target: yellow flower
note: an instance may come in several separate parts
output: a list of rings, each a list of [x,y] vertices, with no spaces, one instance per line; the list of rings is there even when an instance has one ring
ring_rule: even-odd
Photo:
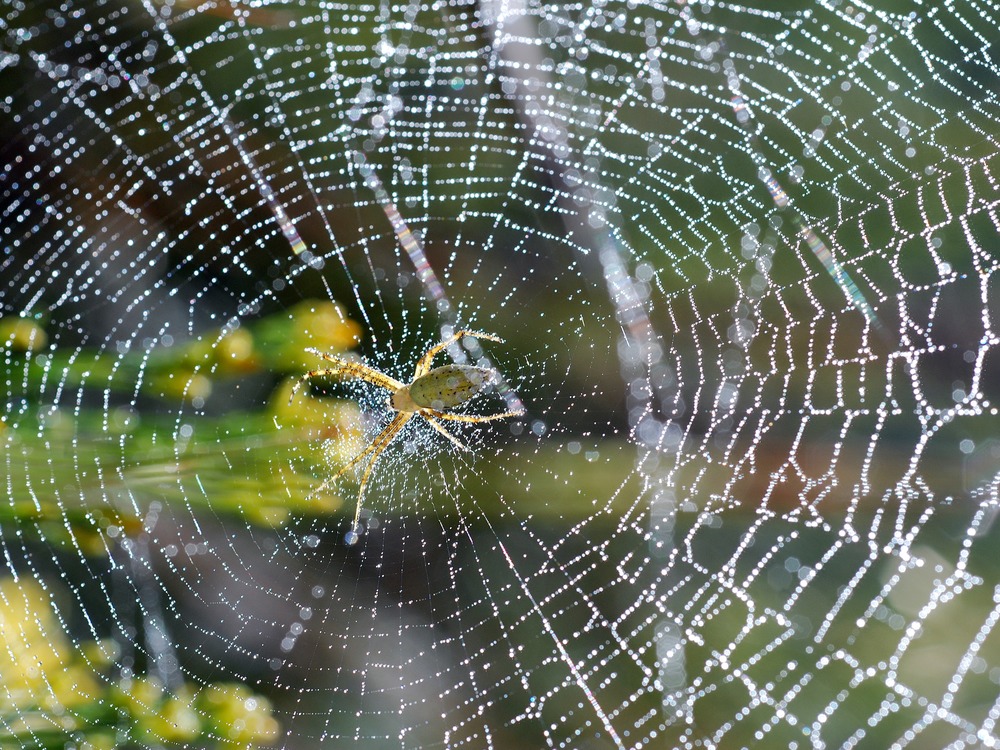
[[[41,350],[47,345],[47,336],[43,329],[36,323],[28,318],[14,317],[0,318],[0,346],[7,345],[15,351],[34,353]]]
[[[349,318],[341,306],[335,303],[305,300],[291,308],[292,324],[292,335],[288,337],[281,351],[281,359],[288,370],[308,370],[317,366],[317,359],[304,351],[308,346],[332,353],[343,352],[357,345],[361,338],[361,326]]]

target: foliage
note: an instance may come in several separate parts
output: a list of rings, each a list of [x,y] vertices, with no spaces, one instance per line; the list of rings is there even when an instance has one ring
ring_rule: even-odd
[[[0,580],[0,669],[5,684],[0,692],[0,746],[45,747],[109,748],[137,744],[147,747],[164,747],[186,742],[204,748],[250,747],[276,739],[279,729],[268,700],[240,684],[216,682],[197,689],[187,684],[170,692],[154,677],[121,675],[114,665],[119,650],[113,641],[69,641],[60,617],[56,591],[46,583],[28,579],[4,578]]]
[[[303,351],[309,345],[340,354],[359,341],[360,329],[335,303],[306,301],[282,315],[263,318],[254,326],[207,332],[188,341],[130,354],[121,360],[105,351],[65,351],[54,346],[38,322],[22,318],[0,319],[0,349],[8,351],[7,382],[24,382],[24,393],[45,393],[45,384],[55,381],[63,388],[105,376],[112,392],[138,391],[138,399],[109,409],[80,409],[70,418],[63,407],[24,403],[10,424],[0,423],[0,439],[9,458],[8,504],[0,506],[0,535],[16,533],[79,549],[86,555],[105,555],[109,547],[105,535],[131,534],[143,525],[134,510],[134,494],[144,495],[144,505],[156,500],[170,501],[176,491],[176,476],[197,472],[202,485],[213,484],[212,512],[240,516],[261,526],[283,525],[295,514],[319,515],[339,508],[342,499],[331,490],[312,493],[325,466],[352,454],[361,438],[360,411],[353,402],[317,397],[304,388],[290,399],[296,375],[315,365]],[[255,401],[242,408],[229,397],[249,377],[280,378],[260,411]],[[165,431],[176,431],[175,418],[165,422],[156,415],[178,409],[179,401],[193,411],[196,428],[178,451],[175,439],[163,440]],[[118,483],[102,473],[94,485],[75,469],[81,463],[121,467]],[[229,444],[249,441],[255,449],[244,457],[243,472],[234,472],[225,452]],[[73,444],[74,456],[53,449],[54,445]],[[52,476],[52,482],[30,484],[29,477]],[[211,409],[213,391],[221,402],[221,414]],[[25,377],[11,377],[19,362]],[[156,408],[165,400],[171,409]]]
[[[38,319],[0,318],[0,353],[5,354],[8,420],[0,423],[0,444],[7,459],[7,503],[0,504],[0,536],[70,550],[88,557],[107,557],[123,538],[134,538],[148,530],[134,509],[172,502],[177,492],[176,477],[194,475],[210,489],[211,511],[265,526],[284,525],[293,515],[330,513],[342,503],[333,491],[312,492],[318,483],[311,471],[355,449],[360,437],[360,411],[354,403],[313,396],[306,388],[291,398],[292,384],[303,371],[315,365],[302,351],[307,345],[342,354],[359,341],[360,328],[334,303],[306,301],[281,315],[261,319],[256,325],[206,332],[185,342],[162,342],[146,351],[119,353],[58,347]],[[134,675],[119,663],[119,646],[112,640],[70,642],[57,591],[42,580],[0,578],[0,673],[5,679],[0,695],[0,746],[101,748],[143,746],[249,747],[276,739],[279,729],[267,699],[236,683],[183,684],[170,689],[153,675]],[[69,410],[52,403],[31,403],[28,396],[44,399],[53,382],[63,391],[97,380],[105,380],[109,393],[122,395],[121,404]],[[157,416],[188,408],[197,426],[178,451],[176,441],[162,438],[177,425]],[[266,379],[272,395],[244,408],[230,394],[253,377]],[[249,443],[255,446],[235,472],[226,450]],[[79,466],[120,467],[114,472],[80,470]]]

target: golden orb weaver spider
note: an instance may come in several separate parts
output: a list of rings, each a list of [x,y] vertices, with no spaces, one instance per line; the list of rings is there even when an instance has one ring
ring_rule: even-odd
[[[320,485],[314,492],[323,490],[364,459],[370,456],[361,478],[355,512],[348,543],[353,544],[358,538],[358,525],[365,487],[378,459],[409,420],[418,415],[461,450],[470,451],[468,447],[446,430],[439,420],[472,423],[487,422],[525,414],[524,409],[483,416],[453,413],[449,411],[468,402],[493,381],[496,371],[475,366],[452,364],[430,369],[434,357],[447,347],[465,337],[469,337],[502,343],[502,339],[492,335],[465,330],[461,330],[426,351],[417,363],[410,383],[404,384],[367,365],[342,359],[313,348],[304,350],[332,363],[333,367],[307,372],[294,384],[289,401],[301,386],[312,378],[339,375],[361,379],[391,391],[387,404],[398,414],[375,436],[370,445],[353,458],[335,474]]]

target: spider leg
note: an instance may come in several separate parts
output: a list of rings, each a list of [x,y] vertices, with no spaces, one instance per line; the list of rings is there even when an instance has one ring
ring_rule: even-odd
[[[358,378],[393,391],[400,389],[404,384],[367,365],[357,362],[349,361],[323,352],[314,348],[308,348],[304,351],[317,355],[324,360],[332,363],[334,367],[323,370],[310,372],[303,376],[303,380],[320,375],[344,374]]]
[[[498,342],[502,342],[501,338],[488,334],[476,332],[468,330],[461,330],[456,332],[446,340],[432,347],[421,357],[416,366],[414,374],[414,380],[429,371],[433,358],[441,351],[462,338],[468,336],[479,339],[483,339]]]
[[[482,416],[478,415],[458,414],[444,412],[428,408],[423,408],[418,412],[425,417],[429,415],[443,420],[475,423],[486,422],[512,417],[520,416],[526,413],[524,410],[506,412],[502,413]]]
[[[315,370],[307,373],[298,379],[295,382],[290,393],[289,399],[289,403],[291,403],[295,394],[303,384],[305,384],[310,378],[339,374],[341,371],[335,368],[329,369]]]
[[[315,488],[309,494],[310,497],[324,490],[334,483],[337,479],[349,470],[372,452],[377,447],[374,441],[352,458],[349,462],[333,475],[328,478]]]
[[[381,454],[410,419],[415,415],[411,413],[398,413],[393,419],[376,437],[373,441],[370,452],[374,454],[365,469],[360,483],[357,503],[351,530],[357,539],[357,530],[365,487],[374,466]],[[337,474],[342,474],[343,470]]]
[[[324,486],[334,481],[347,472],[367,456],[378,448],[378,439],[383,433],[379,433],[375,440],[355,456],[324,483]]]
[[[346,473],[374,451],[387,447],[388,443],[381,445],[380,440],[384,435],[386,429],[391,426],[391,422],[365,449],[361,451],[335,473],[310,492],[310,495],[314,495],[330,486],[341,476]]]
[[[462,451],[471,451],[471,449],[456,438],[449,432],[434,418],[426,414],[421,413],[425,420],[429,422],[436,430],[447,438]]]

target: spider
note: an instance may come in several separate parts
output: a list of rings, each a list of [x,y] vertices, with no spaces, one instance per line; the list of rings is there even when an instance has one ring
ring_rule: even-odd
[[[404,384],[367,365],[342,359],[313,348],[304,350],[334,365],[329,368],[311,371],[302,376],[293,387],[289,401],[301,386],[312,378],[336,375],[358,378],[391,391],[387,404],[397,415],[377,434],[369,446],[359,453],[334,475],[322,483],[314,492],[321,491],[363,460],[370,456],[361,478],[353,523],[348,538],[350,544],[357,540],[360,514],[366,484],[378,459],[405,425],[415,416],[419,415],[460,450],[469,451],[468,447],[446,430],[439,420],[472,423],[486,422],[523,415],[524,409],[483,416],[451,413],[456,408],[468,402],[494,381],[495,371],[481,367],[453,364],[430,368],[434,357],[447,347],[467,336],[502,343],[502,339],[492,335],[465,330],[460,330],[444,341],[429,348],[417,362],[411,383]]]

